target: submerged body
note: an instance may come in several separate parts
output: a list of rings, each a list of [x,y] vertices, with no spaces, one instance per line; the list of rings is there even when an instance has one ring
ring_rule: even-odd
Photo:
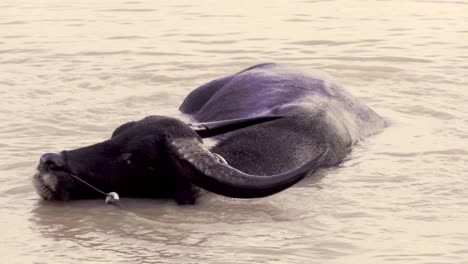
[[[210,149],[202,142],[203,133],[174,118],[154,116],[127,123],[116,129],[109,140],[87,147],[55,154],[48,153],[42,156],[34,181],[39,194],[44,199],[57,200],[94,198],[97,194],[69,175],[75,175],[106,191],[117,191],[121,196],[174,198],[178,203],[193,203],[197,195],[197,186],[222,195],[245,198],[261,197],[273,194],[289,187],[317,168],[336,164],[343,160],[353,143],[364,137],[377,132],[384,127],[384,121],[373,111],[325,76],[311,76],[292,69],[274,64],[261,64],[229,76],[215,80],[196,89],[185,98],[180,110],[198,122],[211,122],[260,116],[282,116],[264,123],[219,130],[228,134],[218,135],[218,143]]]
[[[284,118],[233,132],[224,136],[212,150],[225,158],[227,162],[235,167],[250,173],[269,175],[292,169],[313,158],[324,149],[329,149],[321,166],[329,166],[341,162],[355,142],[379,131],[385,126],[384,120],[371,109],[350,94],[324,73],[306,74],[296,69],[274,64],[261,64],[232,75],[215,80],[200,87],[188,95],[179,109],[199,122],[267,115],[280,115]]]

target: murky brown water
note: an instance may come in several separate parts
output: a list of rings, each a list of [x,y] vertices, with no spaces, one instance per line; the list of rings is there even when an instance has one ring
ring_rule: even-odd
[[[3,0],[0,5],[0,254],[2,263],[344,263],[468,263],[468,92],[468,1],[224,1],[115,1]],[[124,211],[105,205],[103,201],[81,201],[54,204],[40,201],[32,188],[31,177],[40,153],[72,148],[104,140],[119,123],[153,114],[176,115],[179,103],[189,91],[210,80],[261,62],[278,62],[327,71],[355,95],[361,98],[390,122],[391,126],[382,133],[357,145],[347,161],[340,166],[322,171],[316,177],[305,180],[292,189],[268,198],[245,201],[205,195],[195,207],[180,207],[169,201],[124,199]]]

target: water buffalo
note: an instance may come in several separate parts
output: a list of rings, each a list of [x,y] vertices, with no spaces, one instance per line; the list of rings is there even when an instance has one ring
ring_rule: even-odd
[[[42,155],[33,181],[39,195],[45,200],[60,200],[97,198],[100,194],[87,184],[105,191],[115,191],[125,197],[170,198],[181,204],[194,204],[200,188],[225,196],[241,198],[264,197],[286,189],[318,168],[333,165],[342,161],[357,140],[377,132],[384,127],[384,121],[375,112],[348,93],[324,74],[309,75],[294,69],[274,64],[261,64],[249,68],[235,74],[214,80],[192,91],[180,106],[180,110],[198,124],[191,125],[174,118],[162,116],[150,116],[121,125],[113,133],[110,139],[103,142],[77,149]],[[202,141],[206,137],[215,137],[218,142],[210,148]]]

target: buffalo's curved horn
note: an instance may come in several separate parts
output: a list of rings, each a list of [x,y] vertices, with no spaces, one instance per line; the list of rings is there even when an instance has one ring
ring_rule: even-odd
[[[310,172],[318,168],[322,157],[326,154],[327,149],[319,154],[316,158],[312,160],[295,170],[281,174],[270,176],[251,175],[240,171],[223,163],[198,140],[191,138],[181,138],[168,140],[168,148],[172,155],[170,155],[180,175],[186,178],[192,183],[211,192],[230,197],[237,198],[256,198],[268,196],[281,191],[295,184]]]
[[[222,121],[207,122],[195,124],[189,124],[189,126],[203,138],[208,137],[214,136],[225,133],[257,124],[275,120],[284,117],[282,116],[277,116],[272,115],[268,116],[261,116],[244,118],[224,120]]]

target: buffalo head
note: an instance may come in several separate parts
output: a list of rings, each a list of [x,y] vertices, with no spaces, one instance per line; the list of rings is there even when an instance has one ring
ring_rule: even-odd
[[[123,124],[114,131],[110,139],[90,146],[57,153],[47,153],[42,155],[34,178],[34,184],[39,195],[46,200],[92,199],[98,198],[100,194],[78,179],[81,179],[106,192],[114,191],[125,197],[154,197],[175,199],[179,203],[194,203],[199,187],[218,194],[231,197],[250,198],[267,196],[288,188],[316,167],[317,160],[313,160],[295,170],[281,174],[269,176],[250,175],[228,165],[223,158],[212,152],[203,144],[202,137],[212,136],[275,119],[279,117],[265,117],[215,122],[193,125],[189,125],[177,119],[160,116],[150,116],[141,120]]]

